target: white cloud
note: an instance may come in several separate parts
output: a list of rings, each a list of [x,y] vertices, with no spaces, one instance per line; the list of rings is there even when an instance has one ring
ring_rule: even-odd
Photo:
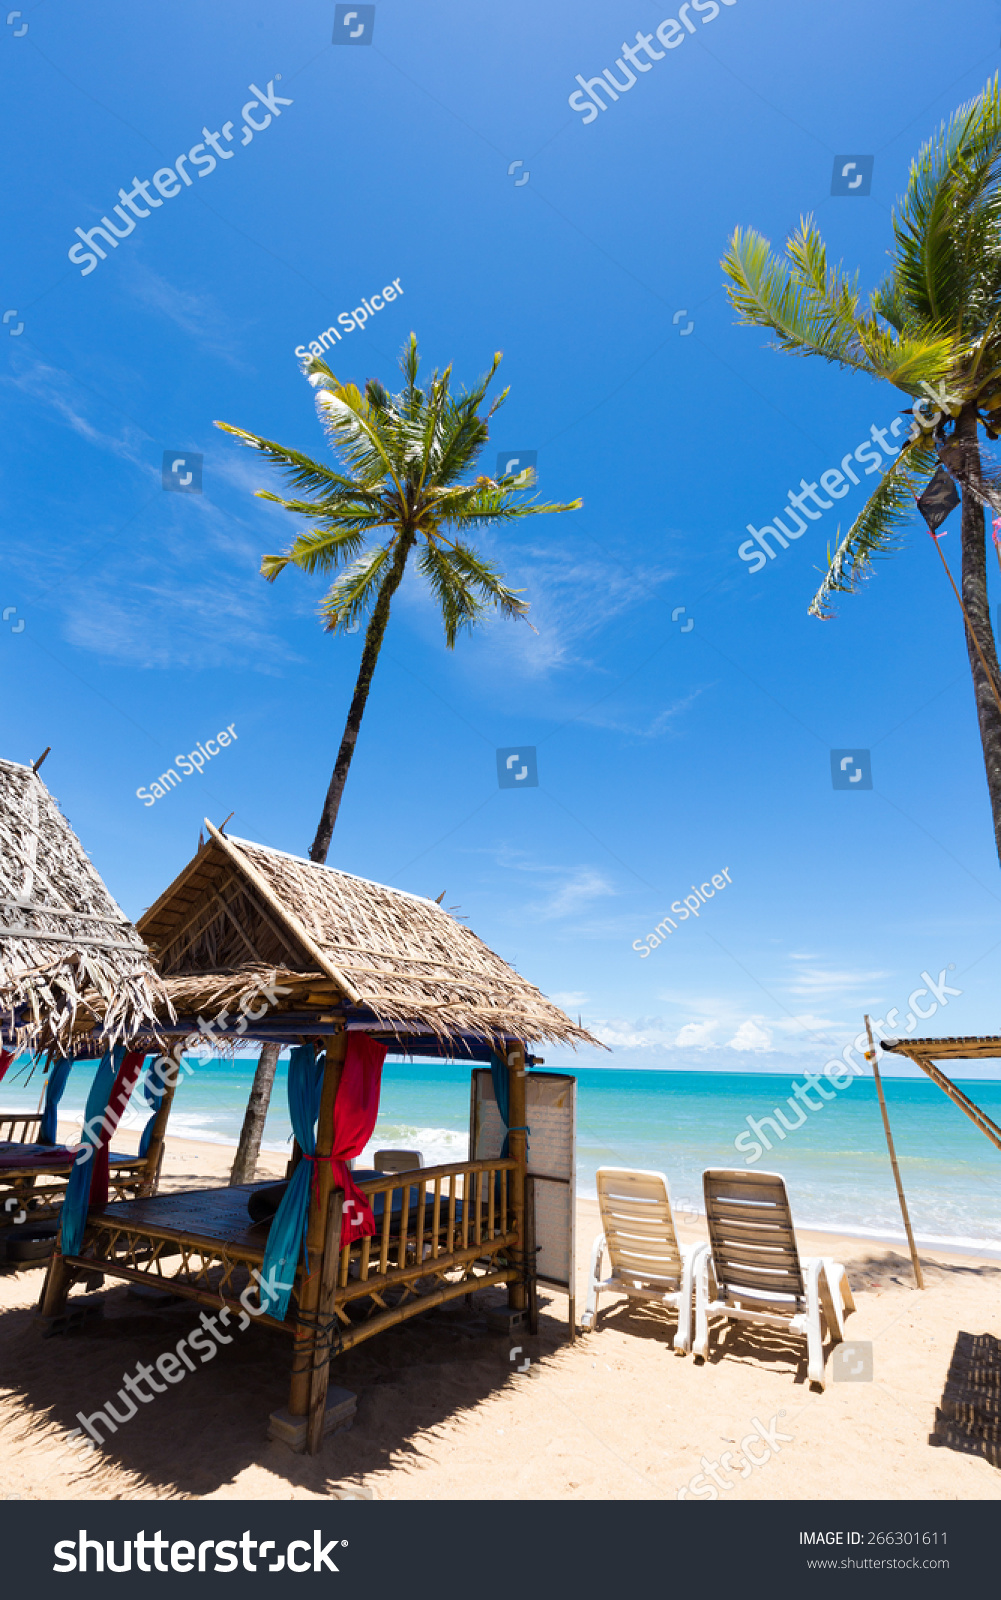
[[[881,983],[891,975],[885,971],[827,967],[822,965],[800,966],[794,973],[787,987],[790,993],[806,998],[829,998],[834,995],[845,996],[862,996],[876,1002],[876,998],[873,994],[873,986]],[[794,955],[790,958],[795,962],[816,961],[813,957]]]
[[[772,1034],[755,1019],[746,1019],[740,1026],[733,1037],[727,1043],[731,1049],[756,1053],[771,1049],[772,1045]]]
[[[190,336],[205,350],[242,370],[248,370],[235,354],[236,344],[235,334],[231,332],[229,320],[220,303],[212,296],[201,291],[196,293],[178,287],[144,265],[134,252],[129,258],[123,277],[124,285],[137,301],[151,311],[165,317]]]
[[[707,1045],[714,1042],[712,1036],[716,1029],[717,1024],[713,1019],[700,1022],[691,1022],[684,1025],[678,1033],[674,1041],[676,1047]]]

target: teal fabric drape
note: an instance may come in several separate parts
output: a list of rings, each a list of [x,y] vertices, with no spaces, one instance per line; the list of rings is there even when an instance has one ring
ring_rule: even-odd
[[[302,1159],[293,1175],[271,1225],[261,1274],[271,1296],[264,1310],[281,1321],[286,1316],[308,1217],[309,1194],[315,1168],[311,1161]],[[319,1111],[324,1058],[316,1059],[313,1046],[307,1045],[292,1050],[288,1075],[288,1102],[294,1135],[305,1157],[315,1155],[315,1129]]]
[[[106,1109],[126,1052],[122,1045],[102,1058],[88,1097],[80,1152],[72,1167],[62,1208],[60,1242],[63,1255],[75,1255],[81,1245],[87,1217],[93,1166],[93,1154],[101,1135],[100,1121]]]
[[[161,1057],[154,1060],[147,1070],[143,1083],[143,1092],[147,1103],[152,1110],[152,1114],[144,1126],[140,1141],[138,1153],[140,1157],[145,1157],[148,1151],[156,1115],[168,1090],[168,1085],[164,1073],[175,1070],[174,1063],[167,1059]]]
[[[70,1072],[75,1063],[76,1057],[65,1057],[50,1064],[50,1069],[47,1076],[45,1098],[38,1139],[39,1144],[55,1145],[57,1141],[57,1110]]]

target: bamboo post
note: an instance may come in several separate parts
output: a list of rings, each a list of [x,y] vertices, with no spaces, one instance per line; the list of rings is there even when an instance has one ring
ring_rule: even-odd
[[[509,1306],[511,1310],[525,1311],[527,1304],[526,1177],[527,1173],[527,1138],[524,1128],[526,1118],[525,1049],[521,1042],[508,1040],[507,1045],[507,1058],[509,1081],[509,1154],[518,1164],[511,1174],[511,1204],[518,1241],[516,1248],[520,1259],[521,1271],[519,1280],[509,1285]]]
[[[147,1196],[155,1193],[158,1183],[164,1148],[166,1128],[176,1087],[176,1082],[169,1085],[161,1099],[153,1122],[150,1142],[147,1152],[140,1195]]]
[[[865,1015],[865,1023],[869,1044],[868,1058],[872,1064],[888,1149],[913,1268],[918,1289],[924,1289],[923,1274],[912,1231],[891,1133],[869,1016]]]
[[[315,1180],[311,1185],[307,1230],[307,1247],[310,1270],[307,1277],[304,1262],[299,1291],[299,1306],[306,1319],[295,1328],[293,1367],[288,1410],[291,1416],[308,1416],[315,1340],[312,1319],[318,1308],[326,1238],[327,1211],[332,1184],[332,1173],[329,1159],[333,1138],[333,1110],[347,1048],[348,1032],[343,1031],[328,1038],[316,1140]]]
[[[334,1308],[337,1284],[344,1191],[337,1188],[330,1191],[326,1216],[326,1230],[318,1307],[323,1326],[317,1329],[311,1378],[307,1435],[307,1449],[310,1454],[317,1455],[322,1445],[327,1395],[336,1319]]]
[[[70,1272],[57,1242],[56,1247],[50,1260],[39,1304],[40,1314],[46,1318],[55,1318],[64,1312],[70,1284]]]

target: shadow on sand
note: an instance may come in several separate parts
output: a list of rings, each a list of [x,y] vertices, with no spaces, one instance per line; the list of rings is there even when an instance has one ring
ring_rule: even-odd
[[[8,1394],[0,1411],[0,1446],[9,1465],[23,1449],[51,1460],[52,1497],[122,1495],[124,1473],[129,1497],[183,1498],[222,1493],[247,1468],[257,1466],[297,1487],[323,1495],[360,1486],[369,1474],[389,1469],[406,1474],[430,1434],[505,1387],[526,1357],[542,1363],[566,1343],[565,1301],[540,1299],[539,1335],[510,1337],[488,1330],[486,1309],[505,1302],[503,1292],[489,1290],[425,1313],[335,1358],[330,1383],[356,1392],[359,1405],[352,1429],[328,1436],[318,1457],[298,1456],[282,1443],[266,1439],[269,1413],[287,1405],[292,1340],[276,1330],[252,1325],[241,1334],[231,1322],[232,1342],[172,1388],[143,1404],[95,1452],[78,1453],[66,1434],[111,1401],[125,1414],[117,1393],[126,1374],[137,1375],[138,1363],[152,1364],[197,1326],[202,1308],[183,1301],[153,1309],[131,1297],[122,1283],[88,1295],[73,1289],[69,1307],[94,1306],[96,1313],[76,1332],[44,1339],[23,1302],[40,1294],[44,1274],[39,1269],[21,1274],[21,1306],[0,1313],[0,1367]],[[514,1361],[510,1355],[515,1344],[524,1348]]]

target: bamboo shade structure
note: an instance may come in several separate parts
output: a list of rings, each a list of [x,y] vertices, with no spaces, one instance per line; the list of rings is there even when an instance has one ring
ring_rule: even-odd
[[[136,925],[151,951],[176,1015],[188,1018],[223,1007],[231,1013],[270,983],[287,991],[268,1011],[269,1023],[250,1027],[246,1037],[269,1037],[268,1028],[284,1029],[284,1036],[323,1031],[322,1024],[337,1019],[406,1040],[415,1053],[438,1053],[457,1046],[482,1057],[508,1039],[603,1046],[433,900],[220,832],[207,821],[208,841]]]
[[[933,1056],[943,1059],[980,1059],[1001,1057],[1001,1036],[967,1036],[941,1039],[885,1039],[881,1047],[888,1052],[899,1054],[912,1061],[963,1111],[997,1148],[1001,1149],[1001,1129],[934,1063]]]

